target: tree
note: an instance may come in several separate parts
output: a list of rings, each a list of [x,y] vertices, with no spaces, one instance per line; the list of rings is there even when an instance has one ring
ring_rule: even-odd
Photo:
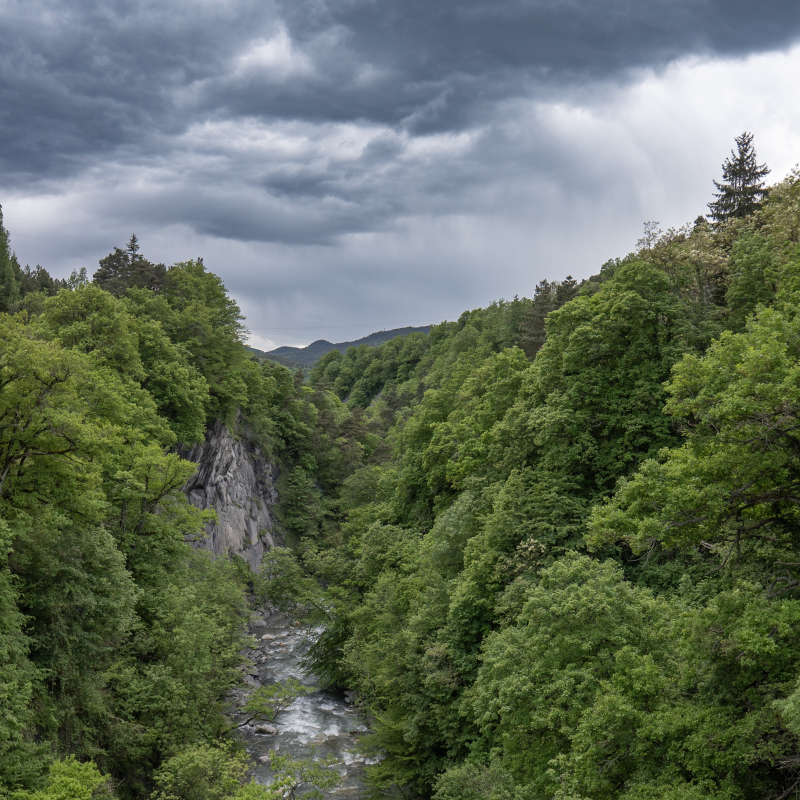
[[[714,196],[718,198],[707,205],[711,212],[708,216],[718,223],[733,218],[743,218],[753,213],[768,192],[762,179],[771,172],[765,164],[758,165],[755,150],[752,144],[753,134],[745,132],[735,138],[737,152],[731,151],[731,157],[726,159],[722,166],[723,172],[723,183],[713,181],[718,191]]]
[[[540,584],[532,589],[515,625],[491,633],[485,641],[478,679],[466,696],[465,710],[470,707],[495,753],[502,753],[502,763],[516,781],[531,784],[530,797],[553,797],[556,757],[570,752],[573,738],[599,697],[608,694],[620,674],[635,673],[632,706],[651,706],[659,694],[656,665],[671,660],[664,633],[668,608],[650,593],[626,582],[619,567],[611,561],[601,563],[573,552],[540,572]],[[617,789],[631,769],[632,733],[639,716],[638,709],[629,708],[621,730],[614,731],[607,717],[606,731],[620,740],[595,776],[607,780],[613,772]],[[572,797],[606,798],[614,795],[596,782],[589,792],[576,792]]]
[[[118,296],[124,295],[127,289],[132,287],[149,289],[156,293],[163,291],[166,281],[166,268],[164,264],[154,264],[141,255],[137,237],[133,233],[125,250],[115,247],[113,252],[99,261],[99,269],[94,273],[93,282],[105,290]]]
[[[314,688],[305,686],[293,677],[282,683],[277,683],[267,687],[261,687],[252,694],[243,708],[246,718],[230,727],[227,732],[243,727],[253,722],[261,723],[266,722],[275,724],[278,714],[287,709],[299,698],[314,692]]]
[[[104,798],[108,800],[114,797],[109,785],[109,780],[99,772],[95,764],[91,762],[79,763],[73,754],[65,760],[54,762],[50,768],[47,786],[42,790],[34,792],[23,791],[12,794],[13,800],[72,800],[100,800]]]
[[[152,796],[153,800],[291,800],[297,796],[295,792],[303,784],[307,784],[302,796],[308,800],[321,800],[324,796],[320,789],[331,789],[339,783],[339,774],[330,768],[334,763],[332,759],[317,761],[294,760],[287,756],[272,755],[271,762],[274,778],[268,786],[252,780],[248,781],[248,760],[246,754],[227,745],[217,746],[202,744],[184,750],[167,761],[156,773],[157,790]]]
[[[8,231],[3,226],[2,206],[0,208],[0,311],[10,311],[12,307],[19,299],[20,295],[19,266],[15,255],[10,251]]]
[[[797,438],[800,391],[798,381],[800,354],[800,319],[793,304],[785,310],[763,309],[750,319],[743,334],[724,333],[702,357],[690,353],[673,368],[665,410],[687,434],[683,446],[660,452],[658,460],[647,460],[633,477],[618,484],[616,495],[608,504],[595,507],[589,529],[591,546],[623,539],[637,553],[659,546],[667,548],[701,548],[719,558],[721,564],[750,565],[768,593],[777,595],[800,586],[797,563],[800,480]]]
[[[519,345],[531,361],[543,345],[546,338],[545,321],[547,316],[550,312],[558,309],[573,298],[577,293],[577,280],[568,275],[563,282],[542,280],[535,288],[532,303],[526,308],[519,325],[520,334]]]

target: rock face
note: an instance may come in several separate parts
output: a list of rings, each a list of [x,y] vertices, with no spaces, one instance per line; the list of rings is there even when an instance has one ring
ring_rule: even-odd
[[[207,538],[198,542],[198,546],[207,548],[217,555],[238,555],[245,559],[254,571],[258,568],[264,551],[282,542],[275,528],[273,510],[277,500],[275,485],[278,469],[245,437],[235,439],[226,426],[218,422],[208,433],[203,443],[181,451],[181,456],[198,464],[197,472],[187,485],[186,491],[189,501],[200,509],[215,509],[219,522],[207,525]]]

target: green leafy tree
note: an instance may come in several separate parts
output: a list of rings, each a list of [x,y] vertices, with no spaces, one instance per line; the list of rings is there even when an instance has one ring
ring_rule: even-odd
[[[119,296],[124,295],[129,288],[145,288],[157,293],[163,291],[168,280],[166,267],[162,264],[154,264],[141,255],[137,237],[133,234],[125,250],[116,247],[112,253],[100,260],[98,270],[94,273],[93,282],[112,294]]]
[[[285,681],[273,684],[267,687],[260,687],[251,694],[242,710],[247,719],[237,723],[230,731],[255,722],[263,722],[276,723],[278,715],[289,708],[296,700],[315,691],[313,687],[305,686],[295,678],[290,678]]]
[[[619,670],[631,671],[635,664],[646,670],[654,657],[664,658],[663,620],[664,609],[650,593],[627,585],[618,567],[611,562],[599,563],[573,553],[542,572],[541,581],[530,593],[515,625],[487,637],[478,678],[468,697],[473,711],[488,736],[489,744],[502,750],[504,764],[518,782],[530,784],[540,796],[553,792],[550,760],[570,751],[570,742],[587,709],[591,708],[605,681],[612,680]]]
[[[41,746],[34,743],[31,736],[33,715],[30,705],[34,692],[35,669],[29,659],[29,641],[24,632],[25,617],[18,609],[19,596],[18,590],[7,563],[13,540],[10,529],[4,521],[0,519],[0,616],[0,705],[5,710],[0,720],[0,787],[17,788],[34,783],[40,771],[37,765],[45,760],[46,754]]]
[[[248,761],[246,753],[234,751],[232,747],[215,745],[201,744],[187,749],[172,757],[155,774],[156,790],[152,796],[152,800],[225,800],[234,796],[245,783],[248,770]]]
[[[746,333],[725,333],[703,358],[690,354],[674,368],[667,411],[684,426],[688,439],[683,446],[663,453],[660,459],[647,461],[636,475],[621,484],[612,502],[594,509],[590,540],[594,545],[621,537],[639,553],[653,547],[700,547],[720,558],[722,565],[747,561],[772,583],[771,591],[778,592],[799,585],[790,565],[798,544],[796,537],[797,458],[794,441],[796,409],[800,407],[797,376],[800,353],[800,318],[792,305],[783,310],[763,309],[750,321]]]
[[[577,293],[577,281],[568,275],[563,282],[542,280],[535,288],[531,304],[526,309],[519,323],[520,332],[519,345],[523,350],[528,359],[532,360],[544,343],[546,338],[546,318],[550,312],[556,310],[575,297]]]
[[[47,784],[43,789],[36,791],[23,791],[12,794],[12,800],[112,800],[114,795],[110,787],[108,778],[100,773],[92,762],[80,763],[72,756],[64,760],[54,762],[50,768]]]
[[[168,270],[168,282],[163,292],[157,294],[150,290],[136,288],[128,290],[126,297],[131,311],[136,317],[145,316],[159,323],[171,342],[185,349],[189,356],[189,362],[203,377],[208,385],[209,397],[205,414],[209,421],[223,419],[232,423],[238,410],[248,407],[248,394],[253,382],[257,380],[259,368],[243,344],[245,331],[238,305],[228,294],[220,278],[206,270],[202,260],[177,263]]]
[[[297,760],[286,756],[272,755],[271,766],[275,774],[270,784],[264,785],[246,779],[249,768],[247,755],[228,746],[215,746],[203,744],[185,750],[168,760],[156,773],[156,789],[150,800],[291,800],[296,797],[296,790],[305,785],[302,796],[314,800],[322,800],[325,794],[319,789],[333,789],[339,782],[339,775],[330,768],[332,761]]]

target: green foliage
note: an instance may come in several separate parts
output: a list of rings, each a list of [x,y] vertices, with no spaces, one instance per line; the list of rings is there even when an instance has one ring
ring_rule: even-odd
[[[130,288],[145,288],[157,293],[163,290],[168,282],[166,267],[162,264],[154,264],[140,255],[137,237],[133,234],[126,249],[115,248],[112,253],[100,260],[98,269],[93,276],[93,282],[107,292],[120,297]]]
[[[8,230],[3,226],[2,207],[0,207],[0,312],[7,312],[13,309],[20,297],[19,265],[10,249],[9,236]]]
[[[235,796],[245,783],[248,767],[246,753],[236,752],[229,747],[204,744],[189,748],[169,759],[156,773],[155,780],[157,788],[152,796],[152,800],[224,800]]]
[[[647,669],[653,658],[663,658],[664,609],[648,592],[636,589],[624,581],[620,569],[610,562],[602,564],[572,553],[541,573],[539,584],[531,591],[515,625],[487,637],[478,678],[468,697],[472,710],[486,734],[488,746],[502,748],[504,762],[520,782],[531,783],[542,793],[551,779],[546,766],[560,754],[569,753],[571,739],[587,708],[591,707],[603,681],[613,681],[618,670]],[[658,686],[649,689],[657,694]]]
[[[532,359],[545,343],[546,337],[546,321],[549,313],[556,310],[572,299],[577,293],[577,281],[569,275],[563,282],[550,282],[545,279],[538,283],[534,291],[533,301],[525,311],[519,325],[520,329],[519,345],[523,350],[528,358]]]
[[[775,189],[755,216],[663,233],[652,222],[636,253],[610,262],[584,284],[541,284],[533,300],[493,305],[432,329],[414,365],[399,380],[391,361],[403,342],[326,357],[311,375],[318,392],[331,387],[387,438],[378,463],[359,468],[341,483],[339,534],[324,537],[298,561],[325,582],[329,625],[312,650],[314,670],[356,690],[372,716],[372,732],[364,742],[386,756],[370,770],[373,787],[428,797],[600,800],[622,798],[754,798],[788,796],[795,785],[798,745],[796,652],[798,647],[796,505],[797,308],[798,178],[796,174]],[[588,544],[599,556],[580,553]]]
[[[621,537],[639,552],[657,544],[669,547],[701,546],[728,563],[730,559],[751,561],[766,581],[778,561],[792,562],[797,546],[795,496],[797,460],[794,436],[798,403],[798,359],[800,355],[800,317],[788,306],[785,312],[765,308],[749,322],[747,332],[737,334],[725,333],[704,357],[688,356],[674,368],[667,411],[684,426],[688,439],[682,447],[663,452],[659,461],[648,461],[634,478],[622,484],[611,504],[596,509],[592,520],[593,544]],[[773,577],[775,591],[796,585],[794,578],[776,573]]]
[[[717,222],[723,222],[732,218],[744,218],[754,213],[759,203],[767,194],[763,180],[770,171],[765,165],[758,165],[755,150],[752,144],[753,137],[751,133],[745,132],[735,138],[737,149],[735,153],[731,150],[731,157],[726,159],[722,166],[723,174],[723,183],[713,182],[718,191],[715,201],[707,204],[711,212],[710,217]]]
[[[167,761],[156,774],[157,790],[151,795],[151,800],[283,800],[294,798],[296,790],[303,785],[309,786],[302,796],[314,800],[323,800],[321,789],[332,789],[339,781],[339,775],[329,768],[331,762],[302,761],[274,755],[270,762],[275,775],[269,786],[247,780],[248,766],[246,754],[225,746],[199,745],[187,749]]]
[[[323,800],[323,790],[333,789],[340,782],[339,775],[331,768],[333,761],[303,761],[284,756],[272,756],[271,765],[276,774],[276,778],[266,789],[265,800],[294,800],[297,789],[304,785],[309,788],[301,795],[311,800]],[[254,800],[258,796],[250,793],[252,789],[237,796],[237,800]]]
[[[26,791],[17,792],[12,795],[12,800],[97,800],[114,797],[108,786],[108,779],[99,773],[94,763],[80,763],[72,756],[65,760],[54,762],[50,768],[47,785],[41,790],[32,792]]]
[[[725,297],[729,312],[728,326],[733,330],[740,331],[744,328],[747,317],[754,312],[758,305],[770,305],[775,297],[778,274],[774,264],[775,256],[773,243],[756,233],[750,233],[740,238],[733,247],[731,257],[730,282]]]
[[[247,718],[235,727],[241,727],[252,722],[266,722],[275,723],[279,714],[290,707],[297,699],[313,692],[316,689],[304,685],[294,678],[289,678],[288,680],[265,687],[258,688],[251,694],[242,710]]]
[[[487,767],[483,765],[466,762],[448,770],[437,780],[435,793],[433,795],[433,800],[514,800],[518,797],[512,779],[498,764],[494,763]]]
[[[249,383],[258,375],[258,365],[253,361],[242,340],[244,335],[239,308],[227,292],[220,278],[206,270],[201,260],[178,263],[167,270],[165,286],[157,292],[149,288],[129,287],[125,294],[125,301],[134,316],[157,322],[172,344],[177,346],[178,351],[186,354],[189,365],[201,375],[208,387],[208,398],[203,398],[207,419],[222,419],[232,423],[238,409],[247,408]],[[197,384],[197,378],[191,373],[185,380]],[[196,391],[203,391],[199,384]]]
[[[12,575],[7,566],[7,560],[13,539],[8,525],[0,518],[0,636],[0,706],[5,711],[0,719],[0,787],[11,788],[30,783],[37,775],[36,762],[44,759],[45,753],[26,736],[32,717],[30,705],[36,673],[28,658],[29,644],[23,632],[25,619],[18,607],[19,595]]]
[[[207,515],[190,506],[181,490],[195,467],[167,450],[177,439],[203,435],[206,382],[190,365],[187,352],[168,338],[157,321],[130,315],[128,306],[97,287],[81,284],[41,302],[35,319],[0,315],[0,607],[0,668],[4,713],[0,733],[0,792],[33,791],[32,797],[91,796],[92,763],[55,762],[52,786],[41,789],[42,775],[53,755],[72,753],[94,762],[113,779],[123,797],[145,796],[155,767],[182,746],[216,738],[226,727],[223,697],[240,678],[241,624],[247,615],[244,580],[234,566],[190,549],[188,542],[202,531]]]
[[[298,617],[320,606],[322,593],[318,582],[308,575],[293,549],[282,547],[272,547],[263,557],[259,570],[253,577],[253,592],[261,603],[268,603],[283,611],[291,612]]]

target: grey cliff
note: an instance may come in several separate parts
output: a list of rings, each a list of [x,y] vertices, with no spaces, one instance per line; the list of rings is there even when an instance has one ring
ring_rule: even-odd
[[[198,464],[198,469],[185,488],[189,500],[196,508],[216,510],[218,521],[207,525],[205,539],[198,542],[198,546],[205,547],[217,555],[238,555],[245,559],[253,570],[257,569],[265,550],[281,543],[275,524],[273,510],[277,502],[276,482],[278,468],[262,455],[257,447],[245,438],[235,438],[225,425],[218,423],[209,430],[203,443],[180,451],[181,456]]]

